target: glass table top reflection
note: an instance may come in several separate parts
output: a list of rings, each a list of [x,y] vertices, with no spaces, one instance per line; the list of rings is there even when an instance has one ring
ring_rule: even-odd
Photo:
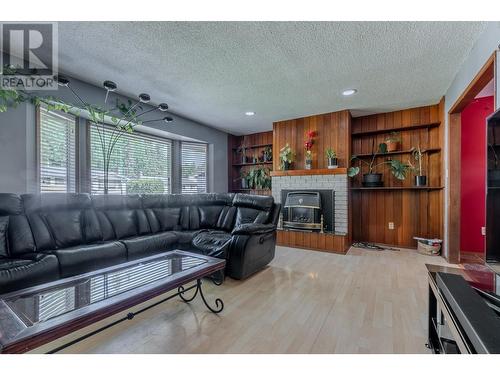
[[[192,256],[171,252],[164,255],[133,264],[117,269],[89,274],[87,277],[77,278],[73,281],[52,287],[24,294],[14,295],[3,300],[16,314],[28,328],[38,323],[45,322],[78,309],[86,307],[130,291],[156,283],[167,278],[171,278],[184,271],[207,264],[207,260],[201,257]]]

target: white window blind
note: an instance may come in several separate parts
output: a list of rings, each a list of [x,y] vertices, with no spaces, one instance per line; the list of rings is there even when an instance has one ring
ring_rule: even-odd
[[[207,145],[202,143],[182,142],[181,145],[181,163],[182,193],[203,193],[207,192]]]
[[[76,118],[72,115],[56,111],[50,111],[41,105],[40,109],[39,130],[39,186],[41,192],[76,192]]]
[[[111,158],[109,173],[109,194],[156,193],[171,193],[171,157],[172,142],[168,139],[150,136],[136,131],[132,133],[122,133],[121,137],[114,148]],[[91,183],[91,193],[96,194],[104,194],[104,170],[103,153],[99,134],[96,125],[91,125],[90,135],[91,163],[90,175]],[[105,143],[108,145],[114,128],[98,126]]]
[[[41,295],[39,301],[39,321],[45,321],[75,309],[75,289],[76,288],[72,287],[67,289],[59,290]]]

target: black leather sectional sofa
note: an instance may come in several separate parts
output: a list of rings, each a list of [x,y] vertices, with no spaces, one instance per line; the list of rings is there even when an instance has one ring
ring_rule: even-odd
[[[274,257],[276,238],[276,227],[281,205],[275,204],[272,197],[225,193],[220,194],[168,195],[117,195],[59,194],[0,194],[0,294],[60,278],[68,277],[173,249],[182,249],[227,259],[226,275],[238,279],[245,278],[267,265]]]

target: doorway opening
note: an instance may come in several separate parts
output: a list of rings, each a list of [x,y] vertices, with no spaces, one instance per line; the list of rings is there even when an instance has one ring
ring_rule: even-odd
[[[447,259],[450,263],[473,262],[483,263],[485,255],[486,190],[486,173],[487,129],[486,118],[495,111],[495,96],[494,87],[496,54],[494,53],[489,59],[449,111],[449,126],[448,130],[449,148],[449,201],[448,224],[448,254]]]

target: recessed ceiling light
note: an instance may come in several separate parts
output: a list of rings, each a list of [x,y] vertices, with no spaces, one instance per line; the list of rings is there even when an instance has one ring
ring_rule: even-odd
[[[344,90],[342,93],[343,96],[349,96],[353,95],[358,92],[357,91],[356,89],[346,89],[348,90]]]
[[[256,113],[252,111],[249,111],[245,112],[245,115],[248,116],[254,116],[255,114]]]

